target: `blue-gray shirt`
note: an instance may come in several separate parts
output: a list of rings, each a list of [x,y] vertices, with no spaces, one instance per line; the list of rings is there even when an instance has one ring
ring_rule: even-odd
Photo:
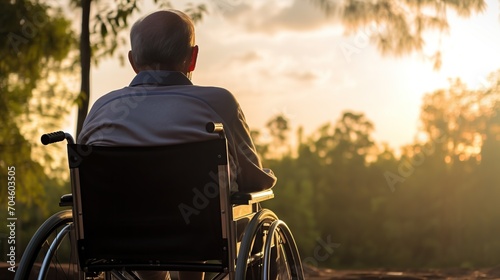
[[[206,122],[219,122],[223,123],[228,142],[232,179],[232,191],[257,191],[273,187],[276,182],[276,178],[270,169],[263,169],[250,135],[248,126],[243,113],[238,103],[232,94],[223,88],[213,87],[196,86],[183,74],[179,72],[161,71],[140,71],[129,86],[109,93],[103,96],[96,101],[86,118],[77,142],[81,144],[104,146],[165,145],[192,142],[213,139],[219,136],[206,132],[205,128]]]

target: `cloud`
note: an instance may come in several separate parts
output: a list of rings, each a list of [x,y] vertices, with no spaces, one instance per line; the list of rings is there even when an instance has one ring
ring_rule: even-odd
[[[311,71],[307,71],[303,70],[305,71],[289,71],[285,73],[286,76],[294,80],[301,82],[311,82],[317,79],[318,78],[316,74]]]
[[[248,66],[254,62],[258,62],[262,60],[262,55],[260,55],[257,51],[251,50],[250,51],[242,52],[232,55],[226,58],[224,64],[224,68],[233,67],[241,68],[241,66]]]
[[[239,63],[249,63],[257,61],[261,59],[262,57],[255,51],[248,51],[248,52],[234,56],[233,59]]]
[[[225,18],[245,28],[245,30],[251,32],[273,34],[282,31],[294,31],[301,32],[315,30],[327,25],[331,25],[335,24],[334,18],[327,17],[321,9],[311,1],[301,0],[297,0],[281,1],[276,0],[272,1],[265,1],[259,4],[255,4],[255,2],[246,1],[225,13]]]

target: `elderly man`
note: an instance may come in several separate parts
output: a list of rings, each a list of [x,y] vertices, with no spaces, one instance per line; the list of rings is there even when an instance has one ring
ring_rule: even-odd
[[[85,121],[77,142],[82,144],[106,146],[157,145],[167,145],[213,139],[218,136],[205,132],[205,124],[210,121],[223,123],[228,141],[232,180],[232,191],[258,191],[273,187],[277,179],[269,169],[263,169],[250,136],[243,112],[232,94],[223,88],[215,87],[196,86],[191,83],[190,76],[196,65],[198,48],[195,44],[194,25],[186,14],[173,10],[166,10],[153,13],[137,21],[132,27],[130,36],[132,48],[128,57],[133,69],[137,74],[128,87],[108,93],[95,102]],[[141,276],[145,279],[165,279],[168,275],[157,273],[143,272]],[[204,276],[199,273],[181,273],[181,279],[200,279]]]

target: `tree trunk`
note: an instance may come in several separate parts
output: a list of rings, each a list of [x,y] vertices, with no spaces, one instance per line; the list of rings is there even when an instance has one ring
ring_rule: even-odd
[[[81,0],[82,12],[82,21],[80,43],[80,51],[81,73],[81,88],[79,98],[79,103],[77,121],[77,136],[79,135],[82,129],[85,118],[87,114],[89,105],[90,89],[90,69],[91,57],[89,24],[90,14],[91,0]]]

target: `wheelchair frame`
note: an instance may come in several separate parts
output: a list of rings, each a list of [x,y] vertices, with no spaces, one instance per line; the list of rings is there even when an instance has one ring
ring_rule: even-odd
[[[270,199],[274,197],[272,190],[253,193],[240,193],[229,194],[229,173],[227,161],[227,145],[222,124],[207,123],[207,131],[219,134],[219,143],[223,143],[222,152],[218,151],[219,160],[217,174],[220,203],[220,231],[222,239],[222,258],[219,263],[200,263],[199,259],[181,262],[172,259],[177,253],[172,251],[167,243],[163,245],[165,249],[154,257],[137,262],[136,257],[140,259],[142,253],[127,259],[120,259],[120,257],[129,253],[114,255],[106,260],[107,252],[98,248],[108,246],[111,241],[97,241],[98,246],[86,242],[86,226],[96,221],[83,218],[89,211],[82,202],[81,176],[79,166],[82,161],[82,154],[76,150],[87,147],[75,144],[71,135],[63,132],[42,135],[42,144],[48,144],[68,140],[68,157],[72,186],[72,194],[61,196],[60,206],[71,206],[73,210],[66,210],[55,214],[44,222],[29,243],[21,259],[15,279],[20,280],[28,279],[32,275],[37,275],[37,279],[47,279],[48,271],[53,267],[51,263],[56,257],[61,242],[68,236],[72,247],[77,253],[78,265],[73,266],[72,279],[92,279],[104,275],[105,279],[140,279],[133,271],[139,270],[184,271],[201,271],[218,273],[213,279],[222,279],[227,277],[231,280],[256,279],[304,279],[303,270],[299,254],[290,229],[271,210],[260,208],[260,202]],[[94,247],[98,257],[93,264],[89,259],[86,247]],[[40,255],[45,255],[39,271],[34,265]],[[284,269],[287,276],[278,276],[278,269]],[[43,251],[42,247],[49,242],[48,251]],[[281,268],[276,261],[280,256],[282,264]],[[200,249],[199,254],[211,254]],[[56,233],[54,239],[48,237]]]

